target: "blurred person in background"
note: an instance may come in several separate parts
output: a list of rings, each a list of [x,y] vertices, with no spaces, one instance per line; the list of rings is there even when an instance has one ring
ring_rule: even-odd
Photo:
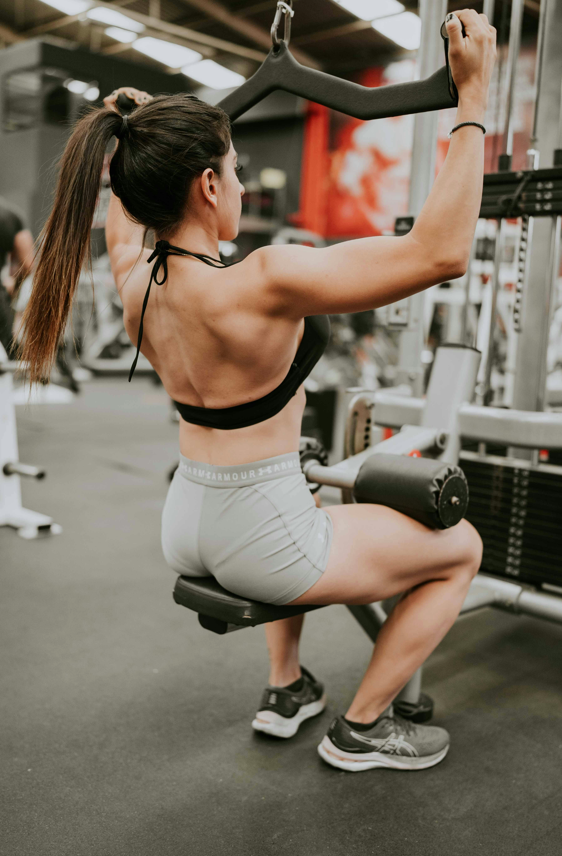
[[[11,302],[20,284],[30,273],[33,267],[34,251],[34,244],[32,234],[26,227],[20,213],[5,200],[0,197],[0,342],[10,358],[13,350],[13,328],[15,313]]]

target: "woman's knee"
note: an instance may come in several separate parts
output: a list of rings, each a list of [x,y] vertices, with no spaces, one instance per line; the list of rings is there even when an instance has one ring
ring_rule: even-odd
[[[468,576],[471,580],[478,573],[482,559],[483,545],[482,540],[478,532],[473,525],[466,520],[462,520],[455,528],[458,530],[457,535],[457,565],[463,574]]]

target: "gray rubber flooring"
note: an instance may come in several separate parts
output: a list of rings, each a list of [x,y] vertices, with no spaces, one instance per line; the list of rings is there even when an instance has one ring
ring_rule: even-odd
[[[487,610],[461,618],[426,665],[424,689],[436,699],[436,723],[449,728],[453,743],[447,759],[434,769],[410,774],[381,770],[350,774],[325,766],[315,751],[333,714],[347,707],[370,656],[370,642],[345,608],[333,605],[306,617],[301,661],[326,683],[330,707],[321,717],[304,724],[295,738],[284,742],[253,733],[250,724],[268,674],[263,627],[219,637],[201,629],[194,614],[172,603],[173,573],[164,565],[159,546],[159,517],[167,486],[165,473],[177,456],[176,427],[170,423],[166,395],[147,381],[103,380],[89,383],[74,404],[17,409],[21,460],[48,465],[48,479],[23,485],[25,505],[52,515],[65,529],[57,538],[26,542],[11,531],[0,529],[2,591],[0,621],[2,670],[0,694],[2,853],[8,856],[168,856],[371,856],[460,856],[466,854],[545,856],[562,851],[562,627]]]

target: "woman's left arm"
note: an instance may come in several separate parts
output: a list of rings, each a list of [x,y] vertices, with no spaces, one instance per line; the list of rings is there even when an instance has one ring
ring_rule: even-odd
[[[119,291],[134,265],[142,258],[148,258],[150,250],[144,248],[144,227],[131,221],[125,214],[120,200],[112,193],[108,209],[105,228],[106,244],[111,264],[112,272],[117,287]],[[131,87],[120,87],[104,99],[104,105],[118,113],[117,100],[121,93],[140,106],[153,98],[148,93],[137,90]]]
[[[122,287],[131,270],[138,260],[148,258],[150,250],[144,248],[144,227],[131,221],[125,214],[120,201],[112,192],[107,214],[105,230],[106,244],[110,260],[113,275],[118,291]]]

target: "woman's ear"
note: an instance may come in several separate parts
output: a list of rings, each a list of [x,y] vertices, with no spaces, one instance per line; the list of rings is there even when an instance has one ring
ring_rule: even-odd
[[[211,168],[207,168],[202,174],[200,180],[201,191],[206,201],[210,203],[213,207],[217,207],[218,201],[218,196],[217,175]]]

